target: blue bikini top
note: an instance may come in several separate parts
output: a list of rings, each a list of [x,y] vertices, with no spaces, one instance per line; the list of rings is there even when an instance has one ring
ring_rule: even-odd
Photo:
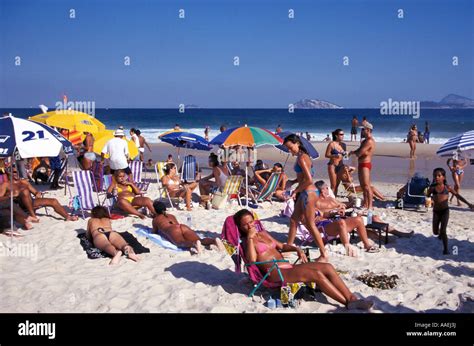
[[[294,171],[297,173],[302,173],[303,171],[301,167],[298,163],[297,161],[294,166]],[[311,176],[314,176],[314,168],[312,164],[311,167]]]

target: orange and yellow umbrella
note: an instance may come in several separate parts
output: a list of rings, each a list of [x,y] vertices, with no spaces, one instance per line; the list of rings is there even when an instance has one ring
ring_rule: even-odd
[[[63,110],[59,111],[53,111],[29,117],[30,120],[42,123],[53,127],[57,127],[66,129],[73,131],[96,133],[100,132],[106,129],[105,125],[101,122],[88,114],[72,110]]]

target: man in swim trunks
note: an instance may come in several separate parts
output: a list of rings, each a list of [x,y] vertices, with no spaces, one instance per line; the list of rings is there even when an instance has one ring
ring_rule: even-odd
[[[357,128],[359,123],[357,117],[358,116],[353,116],[353,118],[351,124],[351,141],[355,140],[356,142],[357,140],[357,132],[358,134]]]
[[[371,187],[371,183],[370,174],[372,167],[371,161],[375,150],[375,141],[372,135],[373,127],[368,121],[362,128],[361,136],[364,135],[364,139],[361,143],[360,147],[356,150],[349,153],[349,155],[356,155],[358,158],[358,174],[360,183],[363,191],[364,199],[364,208],[373,209],[373,193]]]
[[[138,146],[139,152],[139,159],[142,163],[144,160],[145,146],[147,147],[150,152],[152,152],[152,150],[145,138],[141,135],[141,131],[137,129],[135,132],[138,137],[139,147]]]

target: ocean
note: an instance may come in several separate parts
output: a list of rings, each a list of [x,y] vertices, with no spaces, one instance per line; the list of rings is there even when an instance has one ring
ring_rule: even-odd
[[[219,133],[219,127],[224,124],[227,128],[245,125],[263,127],[273,132],[279,124],[284,131],[303,132],[309,132],[314,140],[322,140],[335,129],[340,128],[345,131],[345,139],[350,140],[351,119],[355,114],[361,123],[362,116],[366,116],[368,120],[374,127],[374,136],[377,142],[402,142],[412,124],[417,124],[418,129],[423,132],[425,127],[425,120],[430,124],[430,143],[443,143],[455,135],[474,129],[474,109],[421,109],[420,116],[417,120],[407,115],[381,115],[379,109],[320,109],[308,110],[296,109],[292,114],[286,109],[186,109],[184,113],[180,113],[177,109],[95,109],[95,116],[112,130],[121,125],[126,129],[135,128],[140,129],[145,138],[151,143],[160,142],[157,136],[179,124],[182,129],[204,136],[204,128],[209,125],[211,139]],[[0,109],[2,113],[9,112],[18,117],[25,118],[41,113],[39,109],[30,108],[22,109]]]

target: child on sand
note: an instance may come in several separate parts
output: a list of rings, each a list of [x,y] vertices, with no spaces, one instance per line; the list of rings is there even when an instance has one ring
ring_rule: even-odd
[[[439,239],[443,241],[443,248],[444,246],[443,254],[449,254],[447,232],[447,226],[449,219],[449,206],[448,201],[449,193],[453,194],[460,200],[468,205],[470,209],[474,209],[474,206],[467,201],[447,184],[446,179],[446,171],[442,168],[436,168],[433,172],[433,182],[427,192],[427,198],[432,196],[433,202],[433,234],[438,236]]]

